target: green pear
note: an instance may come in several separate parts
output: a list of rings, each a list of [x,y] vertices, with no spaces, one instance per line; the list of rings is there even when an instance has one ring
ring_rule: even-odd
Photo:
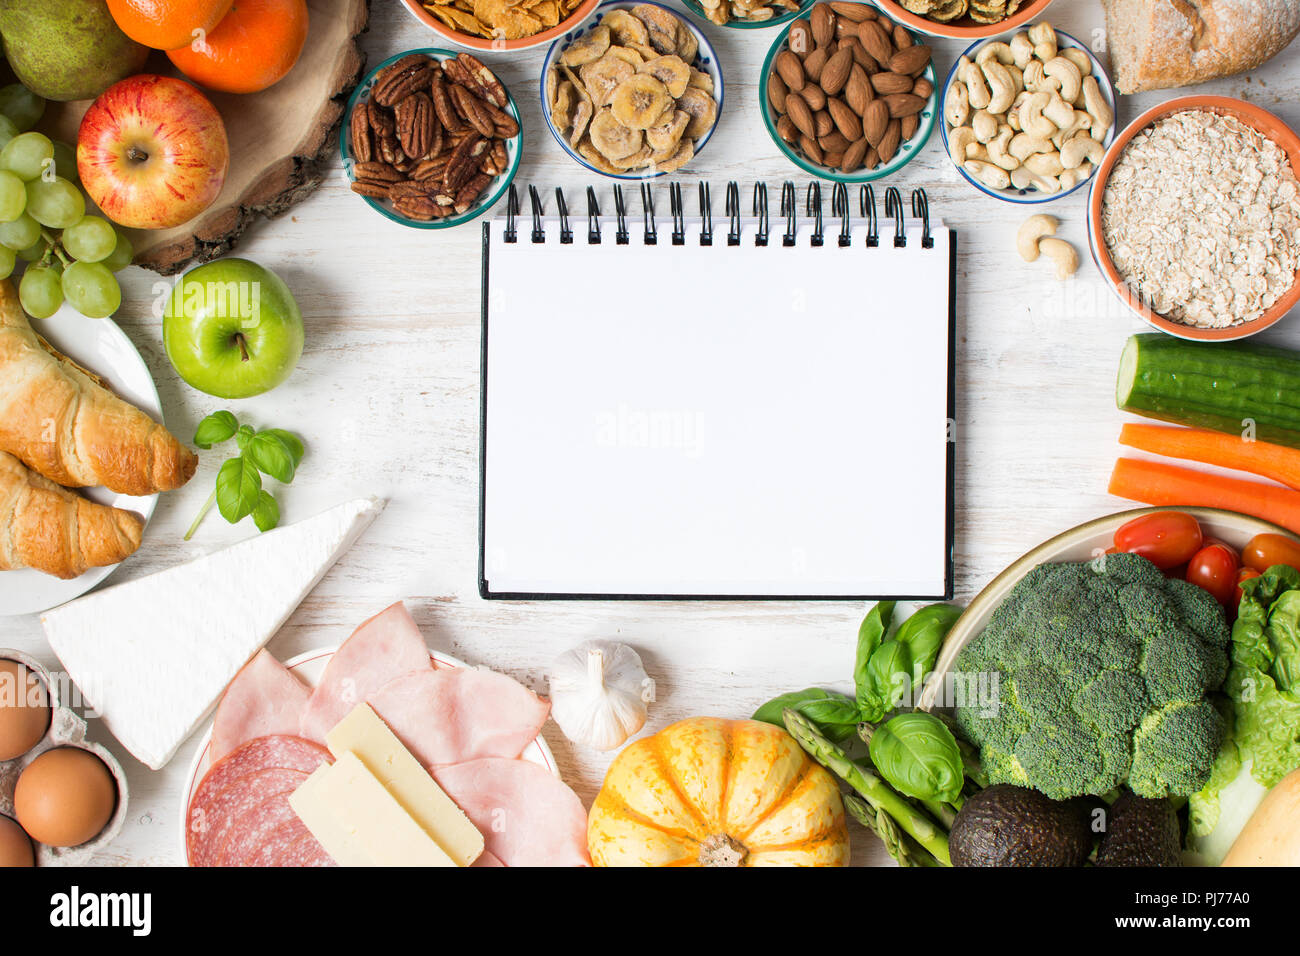
[[[115,82],[140,71],[148,55],[148,49],[127,37],[116,25],[104,0],[0,0],[0,29],[5,55],[18,80],[35,93],[49,100],[68,101],[96,97]]]

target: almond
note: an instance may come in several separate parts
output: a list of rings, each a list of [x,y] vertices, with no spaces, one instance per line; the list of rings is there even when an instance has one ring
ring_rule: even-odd
[[[863,132],[859,116],[848,105],[838,98],[829,98],[827,104],[827,109],[837,129],[850,141],[854,141],[862,137]]]
[[[828,55],[825,49],[819,47],[803,59],[803,69],[806,76],[809,80],[815,83],[819,81],[820,75],[828,59]]]
[[[799,144],[801,149],[808,158],[819,165],[823,165],[824,159],[821,149],[812,137],[806,135],[800,137]]]
[[[868,106],[875,97],[874,91],[864,70],[859,65],[854,64],[843,92],[845,101],[860,115],[864,114]]]
[[[816,136],[822,136],[827,134],[835,128],[834,122],[828,110],[819,110],[814,115],[814,127]]]
[[[851,145],[851,141],[838,130],[834,130],[824,136],[818,137],[818,143],[824,151],[831,152],[843,152]]]
[[[881,162],[889,162],[895,154],[901,142],[901,121],[894,118],[889,124],[877,148]]]
[[[914,94],[923,98],[927,99],[934,93],[934,85],[927,79],[917,79],[911,91]]]
[[[888,66],[890,71],[903,75],[914,76],[922,71],[929,65],[932,55],[930,47],[923,45],[914,45],[899,50],[890,60]]]
[[[804,19],[797,19],[792,24],[788,36],[788,48],[794,53],[800,56],[806,55],[812,51],[814,47],[812,31],[808,21]]]
[[[901,119],[901,137],[904,141],[909,140],[915,135],[919,127],[919,115],[913,114]]]
[[[823,3],[817,3],[810,12],[809,19],[813,39],[818,46],[826,46],[834,37],[834,15],[828,5]]]
[[[874,58],[866,52],[857,36],[843,40],[841,46],[848,45],[852,52],[853,58],[856,63],[869,73],[874,73],[880,71],[880,66]]]
[[[786,85],[789,91],[798,91],[802,89],[806,81],[805,73],[799,57],[788,49],[778,54],[775,61],[776,70]]]
[[[854,64],[851,49],[845,48],[837,51],[827,62],[821,73],[819,80],[820,87],[827,95],[832,96],[836,95],[844,88]]]
[[[851,144],[845,149],[840,168],[843,173],[851,173],[862,165],[869,145],[864,137]]]
[[[875,12],[868,4],[852,2],[841,2],[841,0],[834,0],[829,5],[833,11],[841,17],[853,23],[859,23],[865,20],[877,18]]]
[[[895,51],[892,43],[878,23],[868,20],[861,23],[858,28],[858,39],[865,50],[877,63],[888,63]]]
[[[889,110],[891,117],[900,118],[914,115],[920,113],[926,106],[927,100],[911,93],[895,93],[884,96],[883,99]]]
[[[778,72],[774,71],[769,74],[767,88],[768,97],[773,109],[779,113],[785,113],[785,99],[788,93],[788,87]]]
[[[823,165],[832,168],[836,168],[840,166],[843,160],[844,152],[827,150],[823,149]]]
[[[779,118],[776,129],[778,134],[786,143],[792,143],[796,142],[799,136],[799,131],[788,115],[784,115]]]
[[[825,108],[826,94],[818,84],[809,83],[800,91],[800,95],[814,112]]]
[[[812,111],[806,102],[798,92],[791,91],[786,98],[786,113],[796,128],[805,135],[810,137],[815,135],[815,125]]]
[[[911,91],[914,85],[913,79],[909,76],[891,72],[881,72],[871,76],[870,81],[875,92],[885,96],[892,94],[907,93]]]
[[[863,135],[872,147],[879,147],[890,121],[888,108],[883,99],[877,99],[869,104],[863,115],[862,125]]]
[[[892,38],[895,47],[901,50],[914,44],[911,34],[900,24],[894,24],[892,32]]]

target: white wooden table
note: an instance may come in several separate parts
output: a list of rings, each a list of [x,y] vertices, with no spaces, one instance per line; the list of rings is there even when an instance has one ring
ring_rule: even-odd
[[[406,600],[432,646],[509,673],[542,693],[551,658],[587,637],[613,637],[636,645],[660,689],[647,730],[693,715],[743,717],[776,693],[813,685],[848,687],[856,630],[866,606],[844,603],[501,603],[481,601],[476,592],[480,231],[477,224],[440,232],[409,231],[368,210],[336,167],[320,190],[287,216],[252,228],[236,251],[279,272],[295,292],[307,323],[307,347],[299,369],[286,385],[257,399],[224,404],[181,383],[162,351],[155,275],[133,268],[124,273],[125,298],[117,319],[142,351],[158,382],[169,427],[185,440],[205,414],[228,405],[245,421],[300,432],[309,450],[296,484],[279,495],[286,524],[358,494],[389,498],[387,510],[308,598],[269,647],[280,658],[343,640],[360,621],[400,598]],[[957,600],[967,601],[1001,568],[1040,540],[1081,521],[1126,507],[1105,493],[1122,415],[1114,407],[1113,382],[1123,339],[1141,326],[1105,289],[1086,251],[1084,192],[1050,205],[1084,262],[1074,282],[1058,284],[1048,263],[1024,264],[1014,252],[1014,233],[1027,211],[983,196],[955,175],[936,132],[923,153],[893,182],[930,191],[932,213],[960,231],[957,474]],[[705,25],[723,66],[728,91],[719,129],[700,157],[675,178],[692,187],[699,178],[713,182],[716,217],[726,180],[808,181],[775,149],[758,115],[758,71],[777,30],[737,31]],[[129,822],[99,862],[108,865],[179,864],[180,791],[196,745],[192,739],[165,770],[151,773],[98,728],[91,732],[123,758],[131,789]],[[111,580],[120,582],[162,569],[250,535],[251,522],[231,528],[214,513],[188,545],[181,536],[210,491],[221,455],[206,453],[191,485],[164,497],[140,550]],[[594,179],[560,151],[540,115],[538,81],[544,48],[519,55],[487,57],[522,107],[525,144],[517,185],[565,186],[573,208],[585,211],[580,192]],[[1257,72],[1197,89],[1252,100],[1300,127],[1300,45]],[[372,64],[400,50],[440,44],[393,0],[376,0],[365,46]],[[570,744],[551,723],[545,732],[567,780],[589,805],[611,757]],[[1095,0],[1056,0],[1048,19],[1093,46],[1105,44],[1100,7]],[[17,647],[57,667],[35,616],[0,619],[0,646]],[[855,863],[889,862],[874,839],[855,826]],[[1156,94],[1120,99],[1121,124],[1163,97]],[[935,41],[940,78],[961,52],[961,43]],[[1300,330],[1285,326],[1270,338],[1300,346]],[[596,182],[603,208],[613,208],[610,184]],[[666,188],[655,206],[667,213]]]

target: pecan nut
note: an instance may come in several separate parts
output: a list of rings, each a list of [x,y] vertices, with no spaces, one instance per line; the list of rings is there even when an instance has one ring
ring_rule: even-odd
[[[371,101],[381,106],[392,107],[417,90],[426,87],[434,68],[433,61],[421,54],[414,54],[403,58],[384,70],[376,79],[371,91]]]
[[[435,110],[442,127],[450,133],[457,133],[464,129],[465,125],[453,104],[450,92],[451,87],[440,73],[435,73],[432,78],[430,86],[430,91]]]
[[[456,63],[467,77],[469,82],[464,84],[478,90],[484,99],[499,108],[504,108],[508,100],[504,86],[492,71],[476,57],[468,53],[460,53],[454,61],[445,61],[444,69],[448,63]]]
[[[350,151],[357,162],[369,162],[373,160],[374,155],[370,115],[371,107],[369,101],[363,100],[356,104],[350,122]]]
[[[417,160],[422,158],[427,154],[435,136],[437,120],[433,105],[429,96],[421,90],[411,94],[396,104],[394,111],[396,134],[402,150],[409,158]]]
[[[495,136],[495,124],[491,116],[487,111],[488,105],[467,88],[456,84],[450,88],[451,98],[459,114],[482,136],[489,138]]]
[[[486,151],[490,141],[477,135],[471,135],[462,141],[453,152],[443,175],[443,188],[451,193],[455,192],[477,173],[481,155]]]

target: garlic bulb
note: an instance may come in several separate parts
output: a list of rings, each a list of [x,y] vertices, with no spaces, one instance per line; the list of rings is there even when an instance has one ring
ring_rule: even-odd
[[[549,681],[553,717],[570,740],[601,750],[615,749],[641,729],[646,721],[648,703],[654,700],[655,684],[647,675],[637,652],[628,645],[610,641],[590,640],[560,656],[552,666]]]

